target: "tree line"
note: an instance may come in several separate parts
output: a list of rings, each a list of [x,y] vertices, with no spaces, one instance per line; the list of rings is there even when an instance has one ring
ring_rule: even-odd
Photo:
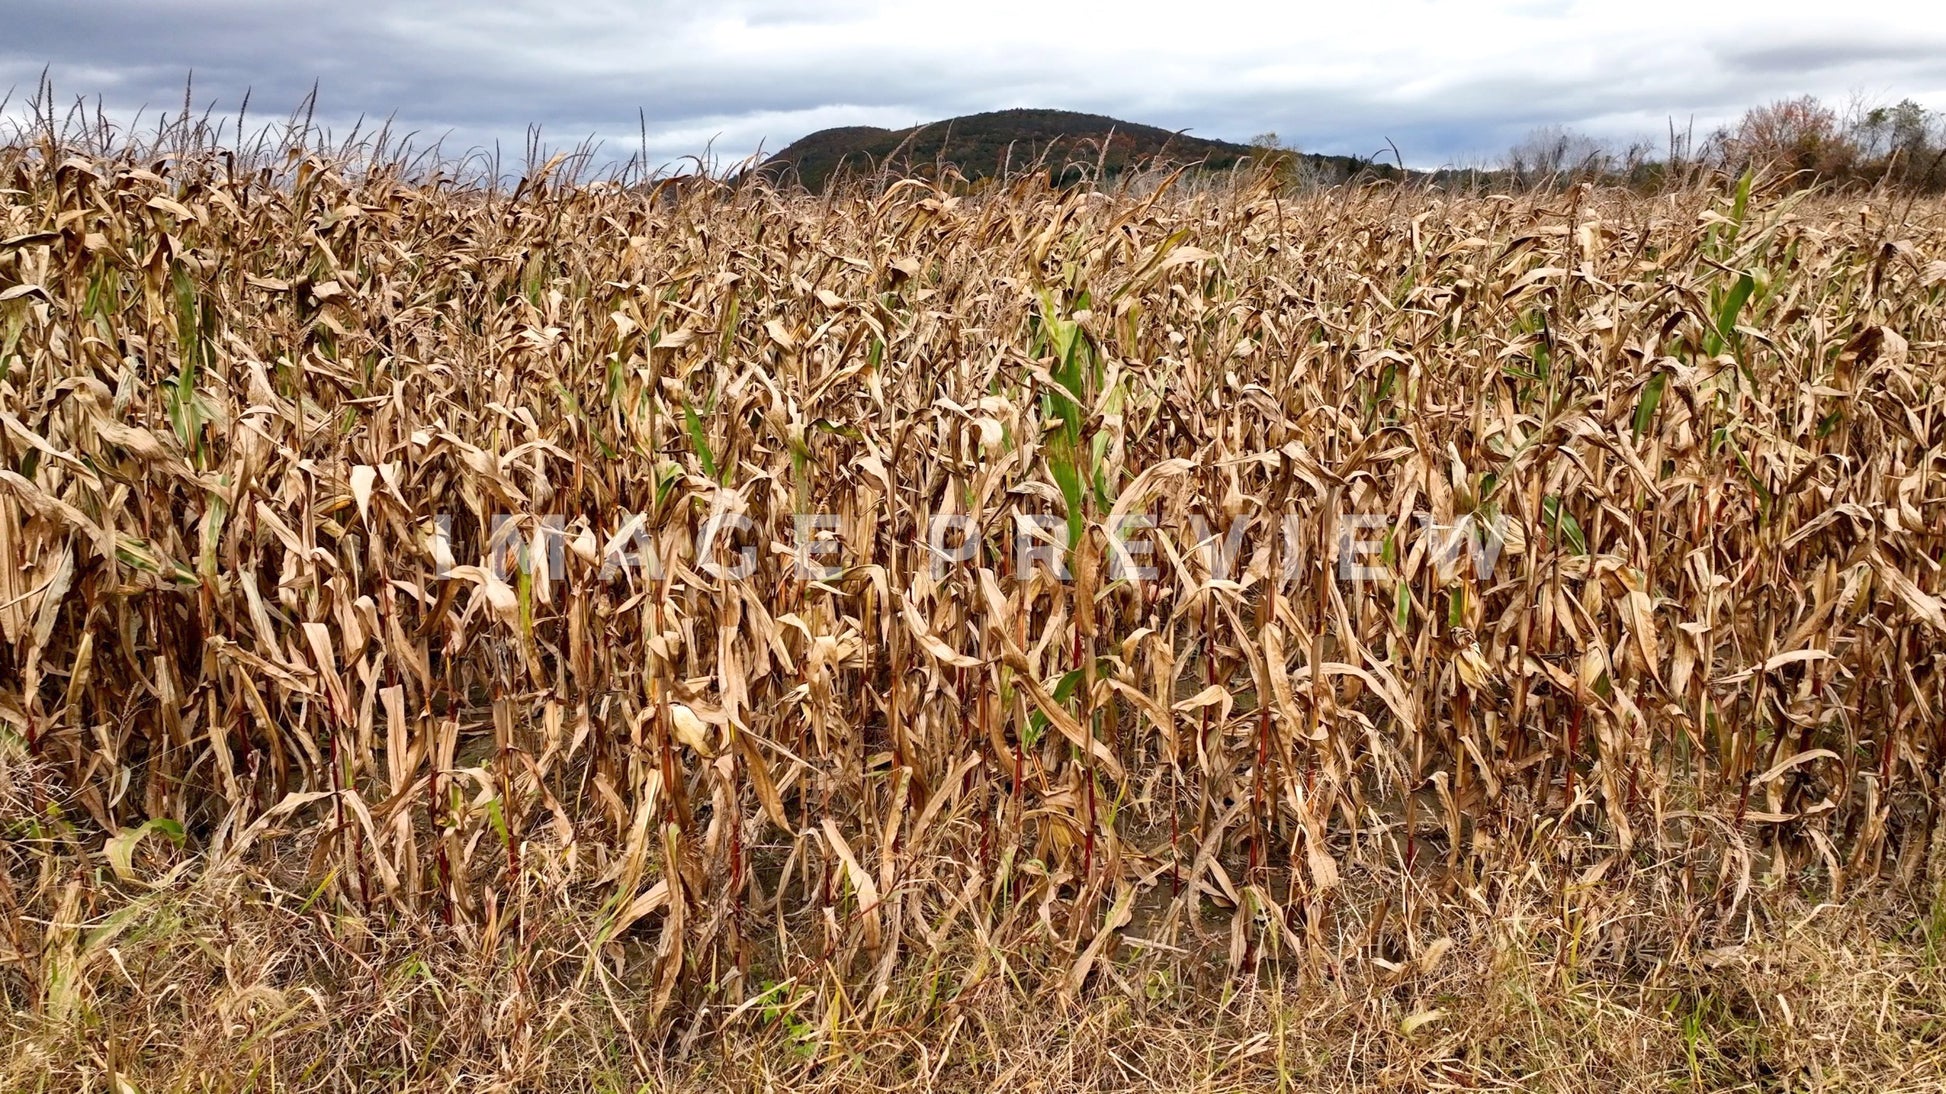
[[[1734,122],[1716,129],[1698,143],[1693,133],[1671,127],[1666,145],[1659,150],[1648,140],[1620,146],[1558,124],[1537,128],[1505,152],[1498,169],[1518,184],[1537,185],[1585,180],[1653,184],[1693,168],[1720,168],[1737,172],[1757,166],[1835,185],[1893,185],[1935,192],[1946,190],[1946,112],[1932,110],[1909,98],[1890,106],[1855,102],[1841,111],[1808,94],[1751,108]]]

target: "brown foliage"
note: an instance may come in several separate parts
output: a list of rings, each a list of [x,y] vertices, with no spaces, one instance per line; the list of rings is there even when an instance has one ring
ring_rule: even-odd
[[[664,194],[527,179],[515,194],[457,192],[298,154],[284,172],[236,176],[212,158],[138,165],[19,146],[0,153],[0,719],[77,844],[167,818],[211,861],[248,862],[300,844],[278,877],[339,914],[438,923],[486,951],[529,938],[562,878],[601,906],[595,939],[643,938],[651,1023],[678,1001],[755,995],[759,975],[881,994],[897,969],[954,967],[969,990],[1033,953],[1055,991],[1077,993],[1130,946],[1220,947],[1231,970],[1276,960],[1312,976],[1393,932],[1382,904],[1362,942],[1334,926],[1342,892],[1383,876],[1486,907],[1539,878],[1679,889],[1691,944],[1746,921],[1753,879],[1807,876],[1822,893],[1922,889],[1939,811],[1946,433],[1942,211],[1716,191],[1467,198],[1382,186],[1281,199],[1266,188],[1108,196],[1023,181],[963,200],[911,183],[814,199],[749,186]],[[1489,572],[1439,566],[1412,513],[1505,522],[1503,556]],[[1003,544],[1024,517],[1077,529],[1070,582],[1017,566]],[[1375,513],[1400,528],[1364,584],[1340,579],[1349,517]],[[1108,533],[1127,515],[1150,516],[1155,582],[1117,581]],[[797,517],[833,514],[837,574],[807,581],[794,560]],[[490,535],[499,516],[527,544],[559,543],[560,568],[497,572]],[[942,514],[969,517],[984,553],[935,574],[927,529]],[[1262,532],[1225,568],[1222,534],[1246,514]],[[16,897],[50,913],[64,891],[55,871]],[[731,514],[750,523],[705,549],[704,523]],[[658,573],[606,565],[629,545]]]

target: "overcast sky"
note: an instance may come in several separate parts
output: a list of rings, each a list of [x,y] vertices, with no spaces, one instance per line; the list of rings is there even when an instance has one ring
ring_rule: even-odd
[[[516,152],[530,123],[562,146],[593,134],[617,160],[639,148],[638,109],[646,114],[650,154],[658,163],[711,148],[726,161],[833,124],[901,126],[979,110],[1026,106],[1084,110],[1230,140],[1272,129],[1307,150],[1371,155],[1393,140],[1411,165],[1426,167],[1488,159],[1537,125],[1565,124],[1608,139],[1665,134],[1669,117],[1702,132],[1753,104],[1809,92],[1841,106],[1854,95],[1946,107],[1946,18],[1923,3],[1651,0],[1339,0],[1330,4],[1210,0],[1100,4],[1053,0],[979,0],[958,4],[894,4],[860,0],[725,0],[712,4],[592,0],[297,4],[239,0],[0,0],[0,89],[15,88],[14,115],[45,67],[62,101],[101,96],[111,117],[180,108],[185,77],[193,69],[197,104],[233,115],[248,88],[255,119],[286,112],[317,82],[320,120],[343,132],[361,114],[443,141],[450,152],[494,143]]]

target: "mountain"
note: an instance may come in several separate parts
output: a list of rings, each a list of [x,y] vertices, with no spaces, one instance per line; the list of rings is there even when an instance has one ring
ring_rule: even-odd
[[[1048,109],[1011,109],[962,116],[900,130],[855,126],[825,129],[800,138],[766,161],[760,168],[781,181],[798,181],[808,189],[820,192],[839,171],[859,176],[886,167],[899,173],[932,174],[939,164],[951,164],[970,181],[1045,162],[1058,176],[1081,177],[1092,175],[1098,163],[1110,177],[1134,167],[1198,164],[1210,170],[1228,170],[1257,151],[1245,145],[1196,137],[1099,115]],[[1363,171],[1388,173],[1353,157],[1296,154],[1297,166],[1327,182],[1348,178]]]

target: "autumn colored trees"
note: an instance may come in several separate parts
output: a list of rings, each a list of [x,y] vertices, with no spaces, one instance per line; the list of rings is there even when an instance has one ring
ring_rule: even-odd
[[[1623,149],[1558,124],[1534,130],[1505,153],[1502,167],[1523,183],[1592,177],[1655,178],[1677,161],[1699,162],[1737,172],[1756,167],[1839,185],[1869,185],[1885,182],[1935,191],[1946,188],[1946,114],[1907,98],[1892,106],[1853,102],[1842,111],[1808,94],[1753,107],[1735,121],[1714,131],[1692,157],[1683,141],[1672,139],[1668,157],[1658,161],[1643,155],[1644,145]]]

